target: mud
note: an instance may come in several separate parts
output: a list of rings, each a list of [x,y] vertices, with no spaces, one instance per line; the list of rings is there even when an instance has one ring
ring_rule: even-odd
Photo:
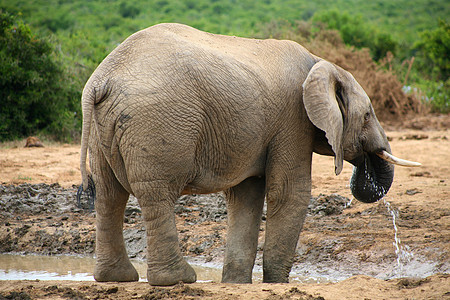
[[[57,184],[29,184],[25,183],[17,185],[0,185],[0,204],[2,208],[0,219],[6,228],[6,234],[0,237],[0,253],[10,253],[55,255],[68,254],[90,255],[94,254],[95,236],[94,231],[95,213],[89,204],[88,199],[84,197],[81,202],[81,208],[77,204],[76,193],[78,186],[74,185],[69,188],[64,188]],[[202,255],[207,262],[221,259],[223,255],[227,214],[225,199],[222,193],[207,195],[188,195],[180,197],[175,206],[175,212],[180,233],[180,246],[185,256],[195,256]],[[145,259],[146,236],[141,211],[136,198],[130,195],[124,215],[124,236],[128,253],[131,258]],[[308,210],[308,216],[329,216],[341,214],[350,200],[336,194],[312,197]],[[264,229],[265,218],[265,207],[262,219]]]
[[[404,276],[425,277],[438,273],[449,273],[450,265],[447,259],[448,253],[437,247],[426,247],[402,260],[398,256],[409,251],[402,244],[398,245],[398,253],[392,252],[396,248],[388,245],[394,242],[394,226],[405,227],[418,227],[413,221],[432,218],[431,212],[403,211],[394,211],[397,216],[397,223],[392,223],[392,215],[383,201],[362,210],[355,211],[354,207],[360,205],[346,197],[335,194],[325,195],[321,194],[311,198],[307,218],[297,251],[292,276],[309,277],[317,281],[335,281],[342,280],[361,273],[384,279],[394,278]],[[57,184],[25,184],[16,185],[0,185],[0,219],[6,229],[1,231],[0,240],[0,253],[38,254],[49,255],[73,254],[93,256],[95,248],[95,211],[92,211],[85,198],[81,208],[77,206],[76,195],[77,185],[65,189]],[[181,249],[185,256],[193,258],[198,263],[215,262],[219,265],[223,258],[226,233],[226,206],[224,196],[220,194],[183,196],[176,202],[175,209]],[[124,237],[129,257],[145,260],[146,256],[146,238],[141,211],[136,199],[131,195],[124,215]],[[261,234],[256,264],[256,272],[261,269],[264,234]],[[450,216],[450,210],[445,210],[432,217],[436,218]],[[431,235],[424,238],[431,244],[436,241]],[[264,209],[261,231],[265,230],[265,211]],[[388,246],[379,235],[385,235]],[[380,247],[377,243],[377,238],[382,242]]]
[[[188,285],[178,284],[172,287],[150,287],[146,282],[128,283],[110,283],[55,281],[0,281],[0,299],[116,299],[120,300],[139,299],[265,299],[269,300],[288,299],[318,300],[329,299],[448,299],[450,295],[448,288],[449,275],[439,274],[423,279],[406,278],[388,280],[386,281],[363,275],[353,277],[337,283],[329,284],[313,284],[303,285],[281,284],[256,284],[248,285],[197,283]]]
[[[151,288],[145,283],[110,284],[50,281],[0,281],[0,299],[30,298],[81,299],[185,298],[236,299],[302,299],[334,299],[425,298],[438,299],[450,297],[450,262],[450,209],[449,205],[450,143],[448,130],[420,131],[403,130],[387,132],[394,154],[402,158],[423,162],[422,168],[397,168],[393,185],[385,199],[374,204],[364,204],[352,199],[349,189],[349,180],[352,170],[351,166],[345,165],[341,175],[335,177],[332,157],[313,156],[312,197],[308,214],[298,243],[292,274],[295,283],[284,285],[255,284],[251,285],[224,285],[217,283],[199,283],[168,288]],[[80,145],[48,145],[44,148],[25,148],[21,147],[0,148],[0,253],[92,256],[95,248],[95,211],[91,211],[87,202],[84,198],[80,209],[76,204],[76,192],[80,181],[78,163]],[[182,253],[191,261],[207,265],[222,266],[226,232],[226,205],[221,193],[212,195],[181,196],[175,207],[177,225]],[[145,259],[145,233],[140,209],[135,198],[131,196],[124,217],[124,233],[129,257],[140,260]],[[255,271],[260,271],[264,244],[265,218],[263,215]]]

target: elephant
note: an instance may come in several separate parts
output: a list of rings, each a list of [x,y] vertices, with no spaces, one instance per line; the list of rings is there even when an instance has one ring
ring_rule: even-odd
[[[228,283],[251,283],[263,206],[266,200],[267,209],[263,263],[263,282],[288,282],[296,246],[311,196],[311,166],[313,153],[334,156],[336,176],[341,172],[344,160],[356,166],[350,185],[354,197],[363,202],[374,202],[383,197],[390,188],[394,174],[393,163],[415,164],[393,157],[386,135],[377,119],[368,96],[349,72],[312,54],[302,46],[292,41],[271,39],[263,40],[211,34],[180,24],[158,24],[131,35],[105,58],[87,81],[82,94],[82,129],[81,158],[82,190],[95,184],[96,236],[96,263],[93,277],[98,281],[137,281],[139,276],[127,256],[123,235],[123,216],[129,194],[137,198],[142,211],[147,237],[147,277],[150,285],[172,285],[179,282],[192,283],[196,281],[196,273],[184,259],[179,246],[173,205],[181,195],[210,193],[224,191],[227,199],[227,234],[222,281]],[[90,172],[85,166],[89,151]]]

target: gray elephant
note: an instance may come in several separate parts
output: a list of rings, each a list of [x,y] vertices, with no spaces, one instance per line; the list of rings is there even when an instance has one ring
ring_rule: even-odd
[[[288,282],[295,249],[311,195],[311,162],[313,152],[335,156],[335,174],[341,173],[344,159],[356,166],[351,186],[354,197],[364,202],[375,202],[386,194],[393,180],[393,158],[386,136],[377,119],[367,95],[350,73],[312,54],[294,41],[260,40],[209,34],[181,24],[160,24],[133,34],[107,56],[88,80],[82,95],[83,124],[81,154],[82,187],[87,188],[89,175],[86,168],[87,150],[89,146],[90,167],[96,190],[96,263],[94,276],[97,281],[136,281],[138,276],[126,253],[122,231],[124,211],[129,194],[136,196],[141,207],[147,232],[148,281],[152,285],[172,285],[180,281],[191,283],[196,281],[196,274],[180,253],[174,214],[174,204],[180,195],[224,191],[227,197],[228,231],[222,282],[250,283],[256,254],[259,229],[264,200],[268,201],[263,262],[263,282]]]

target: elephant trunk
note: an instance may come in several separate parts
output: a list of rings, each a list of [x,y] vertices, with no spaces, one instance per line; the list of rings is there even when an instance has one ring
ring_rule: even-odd
[[[372,203],[381,199],[388,191],[393,181],[394,173],[394,166],[390,163],[376,154],[368,153],[364,153],[363,156],[354,161],[354,165],[353,174],[351,179],[350,186],[353,196],[358,200],[367,203]]]

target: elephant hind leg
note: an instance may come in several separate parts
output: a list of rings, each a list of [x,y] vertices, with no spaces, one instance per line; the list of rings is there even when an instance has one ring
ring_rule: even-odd
[[[265,179],[253,177],[247,179],[236,186],[226,191],[228,215],[228,225],[227,242],[224,263],[222,278],[222,282],[233,283],[252,283],[252,271],[256,256],[259,231],[263,206],[264,203]]]
[[[177,284],[181,281],[187,283],[192,283],[196,281],[196,274],[194,270],[183,258],[180,249],[178,241],[178,235],[175,222],[174,205],[178,197],[178,193],[172,190],[167,181],[158,180],[153,181],[132,183],[131,186],[135,195],[137,198],[141,207],[147,232],[147,258],[148,264],[147,277],[149,284],[159,286],[165,286]]]
[[[90,153],[90,163],[93,177],[96,187],[96,200],[95,204],[96,214],[96,263],[94,273],[95,281],[106,282],[138,281],[139,277],[137,272],[129,260],[125,247],[123,236],[123,224],[124,212],[129,194],[121,185],[116,178],[112,170],[97,145],[92,146]]]

